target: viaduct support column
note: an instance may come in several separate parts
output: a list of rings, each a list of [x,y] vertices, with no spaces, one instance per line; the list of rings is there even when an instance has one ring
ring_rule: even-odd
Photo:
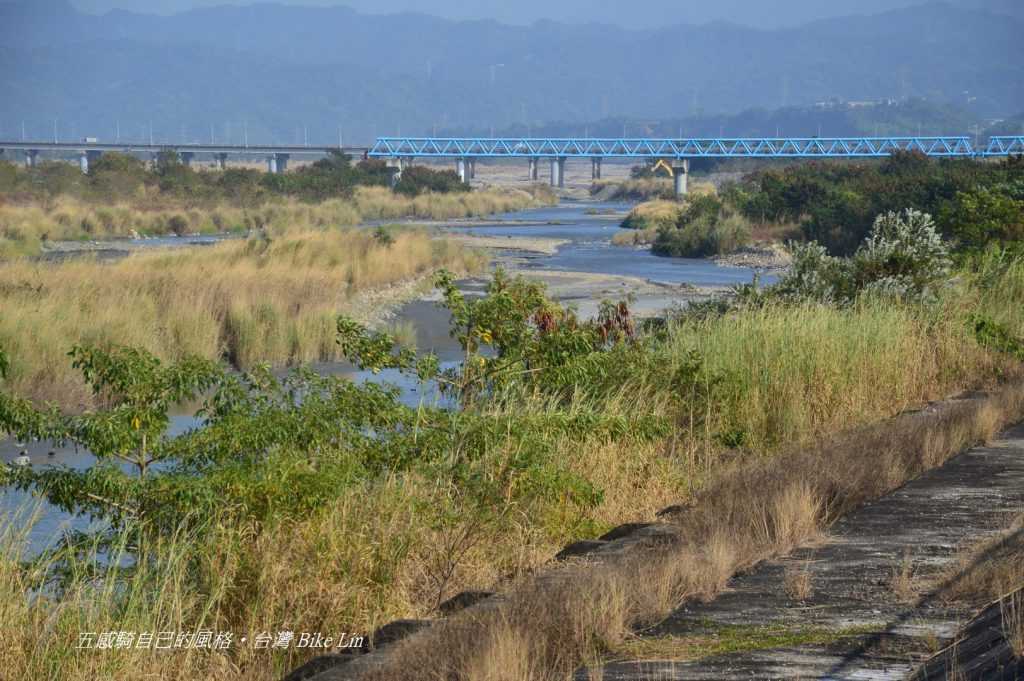
[[[552,187],[564,188],[564,179],[565,157],[556,157],[551,159],[551,166],[550,183]]]
[[[217,167],[221,170],[226,170],[227,166],[228,153],[219,153],[215,155],[215,162]]]
[[[459,158],[457,161],[457,173],[460,181],[464,183],[468,183],[470,178],[469,164],[469,160],[465,158]]]
[[[387,166],[391,171],[389,179],[390,181],[390,185],[393,189],[400,182],[405,163],[403,157],[393,157],[387,160]]]
[[[469,178],[470,180],[475,179],[476,163],[476,158],[468,158],[468,164]]]
[[[539,176],[538,169],[538,159],[532,156],[529,160],[529,179],[532,181],[537,181]]]
[[[282,173],[286,172],[289,159],[289,154],[281,153],[275,154],[276,160],[276,173]]]
[[[599,157],[593,157],[592,160],[592,180],[601,180],[601,173],[602,159]]]
[[[194,159],[194,152],[179,152],[179,158],[182,164],[187,167],[191,167],[192,162]]]
[[[38,154],[38,150],[26,150],[25,153],[25,164],[26,168],[32,168],[36,166]]]
[[[550,174],[549,183],[551,187],[559,187],[559,174],[560,166],[557,158],[550,158]]]
[[[81,151],[79,159],[81,172],[84,174],[87,174],[89,170],[89,157],[86,151]]]
[[[277,174],[277,159],[276,155],[271,155],[267,157],[267,172],[271,174]]]
[[[677,197],[686,196],[688,189],[689,159],[677,159],[673,164],[674,188]]]

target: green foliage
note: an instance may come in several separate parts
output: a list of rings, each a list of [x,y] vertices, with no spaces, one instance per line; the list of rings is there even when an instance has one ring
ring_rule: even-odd
[[[793,263],[789,272],[765,294],[793,300],[813,300],[826,303],[849,304],[862,295],[880,295],[915,301],[930,300],[947,280],[951,267],[948,248],[937,232],[930,216],[913,210],[907,210],[901,213],[887,213],[876,218],[870,236],[850,258],[839,258],[829,255],[825,247],[815,242],[791,245]]]
[[[488,285],[484,298],[468,299],[457,288],[452,274],[442,270],[435,281],[451,317],[451,334],[463,348],[464,356],[460,365],[442,370],[437,357],[431,354],[419,356],[407,349],[394,350],[394,339],[386,333],[371,333],[354,321],[343,317],[338,321],[339,341],[346,356],[360,367],[376,372],[386,368],[414,371],[421,380],[436,380],[444,393],[468,408],[482,399],[508,395],[511,390],[530,395],[540,393],[561,401],[582,390],[599,396],[629,372],[631,366],[644,358],[627,304],[604,302],[596,319],[581,322],[573,311],[559,306],[547,298],[542,285],[520,277],[510,278],[500,268]]]
[[[336,151],[330,152],[327,157],[289,173],[273,174],[251,169],[230,168],[220,172],[197,170],[184,164],[173,150],[164,150],[149,165],[130,155],[114,152],[105,153],[92,163],[88,175],[83,175],[75,165],[57,162],[44,162],[32,169],[22,169],[10,163],[0,162],[0,192],[42,196],[72,195],[90,201],[102,202],[136,199],[144,187],[161,195],[191,202],[224,200],[245,207],[277,197],[289,196],[311,201],[350,196],[355,188],[361,186],[389,186],[393,170],[382,161],[366,160],[353,165],[349,156]],[[414,196],[427,192],[443,193],[469,191],[469,187],[459,181],[455,173],[416,166],[406,170],[395,189],[398,193]]]
[[[972,314],[968,319],[975,337],[979,344],[1010,356],[1024,362],[1024,341],[1016,336],[1004,325],[984,315]]]
[[[450,170],[438,171],[422,166],[413,166],[403,170],[399,181],[394,188],[396,192],[410,196],[416,196],[425,192],[444,193],[469,191],[469,185],[461,181],[456,173]]]
[[[698,258],[732,252],[749,241],[750,233],[749,225],[744,218],[713,194],[694,196],[687,203],[673,226],[659,228],[657,237],[652,247],[654,253],[665,256]]]
[[[373,235],[375,240],[380,244],[384,246],[389,246],[393,245],[395,240],[391,231],[385,226],[379,226],[374,231]]]
[[[820,242],[832,255],[849,255],[854,253],[871,231],[876,216],[909,208],[936,216],[937,229],[960,249],[977,249],[987,243],[1019,240],[1024,232],[1024,161],[1014,158],[996,162],[955,159],[932,160],[919,153],[898,153],[878,163],[811,163],[764,171],[751,177],[727,195],[734,206],[750,219],[765,222],[791,222],[800,224],[806,240]]]
[[[183,528],[202,529],[205,518],[252,528],[309,515],[357,485],[407,472],[457,489],[457,508],[487,515],[490,509],[556,503],[571,517],[580,517],[602,499],[602,491],[569,469],[557,449],[566,441],[633,439],[648,440],[667,434],[665,420],[643,411],[626,417],[577,404],[572,410],[558,408],[579,388],[598,401],[634,367],[647,363],[626,305],[605,304],[598,319],[584,322],[547,299],[541,286],[497,273],[483,299],[465,300],[447,272],[437,278],[466,357],[459,366],[442,369],[436,356],[398,347],[391,335],[371,332],[347,318],[338,319],[338,342],[359,366],[376,372],[388,367],[416,373],[422,381],[436,380],[465,406],[459,411],[424,404],[416,410],[402,404],[397,388],[322,376],[301,368],[279,380],[265,366],[240,375],[214,363],[192,358],[166,365],[144,351],[126,348],[75,347],[69,356],[92,389],[100,409],[72,416],[0,392],[0,428],[20,436],[73,443],[95,454],[96,464],[84,470],[55,467],[0,468],[0,483],[36,491],[63,510],[104,520],[103,536],[129,531],[140,548],[152,535],[169,536]],[[199,402],[201,425],[181,435],[169,436],[170,410],[179,404]],[[550,396],[552,408],[533,411],[501,407],[529,395]],[[6,356],[0,353],[0,371],[6,367]]]
[[[1005,184],[989,188],[983,187],[957,192],[955,199],[943,208],[942,222],[949,226],[949,232],[962,248],[979,249],[990,243],[1007,243],[1024,240],[1024,197],[1018,198],[1024,187],[1024,177],[1013,185]]]

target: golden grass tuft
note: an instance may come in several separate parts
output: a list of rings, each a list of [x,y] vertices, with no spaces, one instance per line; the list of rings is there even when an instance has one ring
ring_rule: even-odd
[[[813,586],[810,567],[810,563],[806,562],[804,565],[797,567],[791,567],[786,570],[784,577],[784,588],[786,592],[792,599],[803,602],[809,599],[813,593]]]
[[[905,551],[902,559],[899,565],[893,568],[889,583],[890,589],[899,601],[908,603],[914,601],[918,594],[918,590],[916,584],[913,560],[909,550]]]
[[[1003,634],[1017,658],[1024,658],[1024,591],[1018,589],[1016,592],[1000,599],[1000,606]]]
[[[667,229],[675,226],[685,205],[674,200],[654,200],[637,205],[630,212],[622,223],[622,228],[638,230],[652,230]]]

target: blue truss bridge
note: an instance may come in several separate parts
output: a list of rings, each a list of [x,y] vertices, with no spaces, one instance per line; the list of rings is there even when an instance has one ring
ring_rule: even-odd
[[[919,152],[931,157],[970,158],[1024,154],[1024,136],[1002,136],[990,138],[987,146],[975,148],[968,136],[908,137],[774,138],[683,138],[679,139],[613,138],[470,138],[384,137],[378,139],[368,152],[369,157],[393,159],[401,169],[403,162],[416,158],[450,158],[456,160],[459,174],[463,180],[473,179],[476,158],[527,158],[530,163],[530,178],[537,180],[537,164],[543,158],[551,162],[551,185],[564,186],[564,162],[570,158],[590,158],[592,163],[592,178],[600,178],[601,160],[607,158],[643,159],[663,162],[671,167],[676,181],[677,193],[685,193],[689,160],[697,158],[868,158],[885,157],[897,152]]]

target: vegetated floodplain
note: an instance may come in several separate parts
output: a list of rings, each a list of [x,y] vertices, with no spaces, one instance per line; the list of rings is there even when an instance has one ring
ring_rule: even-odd
[[[464,274],[481,270],[487,257],[457,243],[435,238],[424,229],[386,227],[375,230],[337,229],[275,233],[198,248],[140,252],[110,263],[86,257],[55,263],[18,260],[0,264],[0,294],[4,300],[0,323],[0,344],[13,355],[6,386],[18,394],[41,400],[53,400],[68,408],[90,406],[93,401],[84,380],[67,362],[68,341],[100,346],[127,345],[145,349],[161,359],[175,361],[191,356],[223,360],[236,368],[247,369],[261,362],[279,365],[340,359],[334,328],[337,315],[343,312],[371,322],[384,309],[418,293],[416,283],[442,267]],[[364,295],[377,293],[373,305]]]
[[[404,218],[449,219],[487,215],[554,203],[554,195],[546,188],[472,191],[451,171],[438,171],[416,166],[406,169],[393,189],[389,188],[391,171],[382,161],[362,161],[353,165],[347,157],[337,153],[287,174],[271,174],[252,169],[196,170],[180,163],[172,152],[163,154],[151,165],[122,154],[109,153],[97,160],[87,176],[70,164],[48,161],[28,170],[0,160],[0,258],[39,254],[51,241],[88,240],[117,237],[236,232],[264,229],[320,228],[356,225],[366,221]]]
[[[6,483],[42,492],[53,504],[106,519],[110,526],[98,536],[25,563],[21,520],[7,520],[0,566],[3,630],[14,632],[3,663],[18,677],[51,673],[68,680],[123,675],[273,679],[316,651],[261,650],[240,646],[206,655],[158,655],[131,649],[100,656],[73,650],[80,632],[115,630],[230,630],[236,637],[285,629],[365,633],[393,618],[430,615],[441,601],[463,589],[514,585],[569,540],[593,537],[621,522],[643,519],[670,503],[710,503],[701,490],[731,490],[726,471],[760,470],[777,452],[871,423],[963,389],[991,387],[1020,376],[1024,307],[1024,268],[1018,255],[999,247],[954,261],[928,217],[912,211],[880,217],[855,257],[829,259],[811,244],[796,255],[792,273],[766,291],[744,286],[733,299],[693,307],[660,324],[638,325],[623,304],[605,304],[598,319],[585,321],[548,299],[539,285],[497,274],[482,299],[465,299],[447,274],[436,280],[466,356],[459,366],[442,371],[436,357],[396,347],[393,339],[343,317],[335,324],[340,350],[366,369],[394,368],[439,383],[461,410],[402,406],[396,390],[298,371],[281,383],[260,369],[242,377],[200,358],[162,364],[144,352],[79,346],[71,358],[102,401],[102,409],[74,416],[39,409],[4,390],[0,399],[0,425],[22,437],[65,437],[94,451],[102,463],[87,471],[6,468]],[[495,648],[523,635],[519,656],[540,665],[522,678],[553,678],[619,641],[633,609],[616,610],[614,632],[580,603],[571,620],[557,618],[532,637],[518,630],[438,643],[436,656],[418,657],[417,678],[431,678],[438,668],[464,679],[501,661]],[[705,537],[717,557],[713,571],[703,557],[674,561],[703,570],[652,596],[664,604],[717,587],[734,568],[801,540],[819,522],[812,492],[795,488],[775,502],[800,523],[749,545],[727,533]],[[168,404],[205,395],[205,428],[166,440]],[[898,483],[912,468],[886,459],[882,476],[859,457],[875,491]],[[985,430],[970,429],[940,447],[942,457]],[[847,505],[869,493],[851,478]],[[133,554],[136,562],[118,561],[119,550]],[[569,620],[573,631],[547,630]]]

